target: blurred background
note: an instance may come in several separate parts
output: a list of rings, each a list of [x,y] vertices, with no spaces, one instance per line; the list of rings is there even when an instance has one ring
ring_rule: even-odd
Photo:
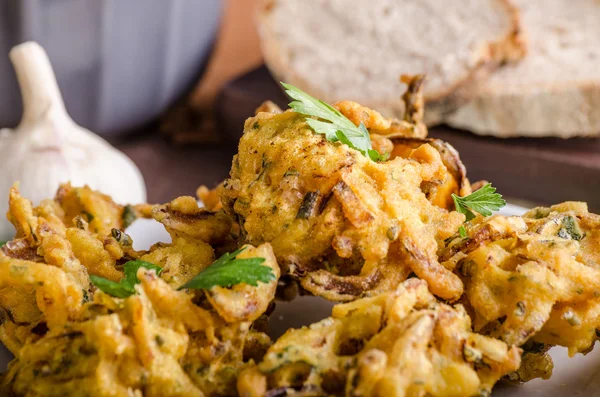
[[[257,7],[270,11],[278,1],[254,0],[5,0],[0,2],[0,127],[15,128],[21,119],[22,107],[17,80],[8,55],[13,46],[28,40],[37,41],[47,52],[69,113],[75,122],[101,136],[132,159],[141,171],[146,184],[148,202],[165,202],[179,195],[193,195],[199,185],[216,186],[228,173],[244,121],[266,99],[285,107],[286,100],[265,65],[256,23]],[[584,101],[577,108],[585,108],[574,122],[559,120],[553,123],[569,133],[569,140],[558,131],[519,131],[517,126],[508,132],[504,124],[494,132],[495,125],[462,115],[436,121],[430,129],[430,136],[447,140],[459,150],[471,180],[490,179],[500,191],[517,202],[545,204],[571,199],[588,201],[593,209],[600,210],[600,145],[594,137],[600,132],[600,75],[583,77],[594,91],[557,101]],[[590,53],[587,59],[572,63],[599,70],[596,52],[588,49],[590,36],[598,32],[598,19],[585,20],[579,25],[563,26],[561,17],[550,14],[543,20],[557,23],[550,28],[563,31],[561,46],[582,47]],[[535,119],[552,118],[556,111],[543,105],[551,102],[546,95],[555,86],[538,87],[535,95],[544,95],[537,102],[519,101],[525,115],[535,111]],[[600,4],[594,0],[582,0],[583,14],[600,17]],[[521,10],[520,25],[539,19],[543,10]],[[528,57],[537,57],[536,46],[546,46],[535,35],[527,40]],[[326,31],[327,21],[336,10],[332,5],[318,25]],[[291,30],[295,24],[307,24],[299,15],[287,21]],[[534,29],[519,25],[509,34],[514,35]],[[493,64],[499,68],[511,61],[508,57]],[[571,66],[558,63],[557,71],[568,71]],[[545,4],[563,5],[564,0],[549,0]],[[411,20],[411,15],[399,16],[398,21]],[[350,30],[365,28],[361,25],[344,27]],[[472,84],[482,86],[488,76]],[[490,60],[495,57],[495,47],[491,46]],[[491,15],[499,15],[505,11],[494,9]],[[390,23],[394,24],[395,13],[391,13]],[[499,95],[498,105],[507,100]],[[337,55],[324,52],[324,57]],[[552,13],[553,5],[545,12]],[[398,1],[400,9],[405,1]]]

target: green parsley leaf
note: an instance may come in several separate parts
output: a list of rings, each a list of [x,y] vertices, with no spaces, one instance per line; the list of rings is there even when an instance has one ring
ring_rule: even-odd
[[[95,287],[108,294],[115,297],[122,298],[126,298],[134,293],[134,291],[131,291],[120,283],[115,282],[95,275],[90,275],[90,280]]]
[[[326,139],[331,142],[335,142],[339,141],[360,152],[374,161],[384,160],[378,151],[373,150],[368,130],[362,122],[357,128],[354,123],[330,105],[309,95],[295,86],[281,82],[285,90],[286,94],[293,100],[289,105],[291,109],[298,113],[306,116],[315,117],[321,120],[310,118],[306,119],[307,124],[317,133],[325,135]]]
[[[137,218],[136,212],[134,207],[130,205],[126,205],[123,210],[122,216],[123,226],[123,230],[129,227]]]
[[[457,211],[466,215],[466,221],[472,220],[475,216],[474,211],[484,216],[490,216],[493,212],[498,210],[506,205],[506,201],[502,199],[502,195],[496,193],[496,188],[492,187],[490,183],[488,183],[478,190],[467,196],[462,197],[452,194],[452,197]]]
[[[463,224],[459,228],[459,233],[461,238],[464,238],[468,237],[466,229]]]
[[[90,275],[90,279],[93,285],[102,291],[112,296],[120,298],[127,298],[135,293],[135,285],[140,283],[137,277],[137,272],[141,267],[152,270],[155,270],[158,276],[162,272],[162,268],[151,263],[139,260],[125,262],[124,269],[125,276],[119,283],[94,275]]]
[[[8,241],[0,241],[0,248],[4,246],[7,242]]]
[[[566,239],[570,239],[574,240],[579,241],[583,239],[585,235],[584,234],[579,227],[575,218],[569,215],[562,219],[562,228],[558,231],[557,235],[562,238]]]
[[[237,256],[246,249],[246,246],[231,253],[226,253],[184,285],[178,289],[190,288],[191,289],[209,289],[215,286],[230,287],[237,284],[244,283],[254,286],[258,286],[258,282],[267,283],[277,278],[270,267],[261,264],[265,262],[265,258],[258,257],[238,259]]]

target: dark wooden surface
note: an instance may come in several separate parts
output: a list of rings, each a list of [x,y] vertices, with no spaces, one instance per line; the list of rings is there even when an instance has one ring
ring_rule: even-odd
[[[227,176],[231,165],[231,160],[237,149],[235,144],[225,145],[209,145],[175,146],[167,141],[163,137],[153,134],[141,135],[120,143],[115,143],[116,147],[132,158],[139,167],[145,179],[148,193],[148,203],[163,203],[182,195],[195,195],[196,188],[202,184],[214,187]]]
[[[441,126],[430,129],[430,136],[442,139],[450,143],[459,151],[468,171],[469,178],[473,181],[483,179],[491,181],[505,196],[542,204],[550,204],[568,200],[588,201],[591,211],[600,212],[600,139],[574,139],[566,140],[546,138],[536,139],[503,139],[476,136],[467,132]],[[265,100],[271,100],[284,108],[288,101],[265,68],[261,67],[227,84],[218,97],[216,111],[220,133],[231,142],[237,142],[242,132],[244,120]]]

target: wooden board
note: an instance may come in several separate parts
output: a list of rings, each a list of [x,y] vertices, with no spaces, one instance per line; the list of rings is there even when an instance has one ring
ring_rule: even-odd
[[[430,129],[430,136],[442,139],[450,143],[459,151],[468,171],[468,175],[471,181],[485,179],[493,182],[500,192],[508,197],[516,198],[539,204],[550,204],[568,200],[587,201],[594,212],[600,212],[600,140],[585,138],[565,140],[553,138],[522,138],[502,139],[477,136],[467,132],[441,126]],[[289,102],[266,68],[261,67],[227,84],[217,99],[216,115],[220,133],[225,135],[229,141],[237,141],[242,134],[244,121],[248,117],[254,114],[254,110],[265,100],[271,100],[284,108]]]
[[[205,185],[212,188],[228,176],[231,166],[232,157],[236,153],[237,149],[234,144],[224,145],[195,145],[175,146],[165,139],[149,130],[147,134],[139,135],[120,142],[115,142],[115,146],[129,156],[138,166],[146,182],[148,203],[165,203],[179,196],[185,195],[194,196],[198,186]]]

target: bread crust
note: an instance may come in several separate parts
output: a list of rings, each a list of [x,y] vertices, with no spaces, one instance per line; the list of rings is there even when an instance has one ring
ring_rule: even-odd
[[[505,63],[520,60],[526,53],[526,43],[521,27],[521,20],[518,8],[509,0],[496,0],[505,8],[510,17],[509,29],[498,41],[490,42],[486,46],[482,46],[477,55],[478,60],[466,76],[445,88],[425,95],[426,106],[425,121],[429,126],[439,123],[448,115],[470,100],[475,92],[474,87],[487,78],[492,72]],[[283,52],[277,38],[270,34],[273,30],[271,26],[270,13],[278,0],[263,0],[259,5],[257,16],[258,28],[261,43],[261,47],[267,68],[276,80],[289,82],[309,91],[315,96],[332,103],[340,98],[331,98],[331,96],[296,73],[290,66],[286,57],[282,56]],[[377,109],[388,116],[403,118],[404,106],[399,93],[398,100],[387,100],[377,101],[354,98],[369,107]]]

